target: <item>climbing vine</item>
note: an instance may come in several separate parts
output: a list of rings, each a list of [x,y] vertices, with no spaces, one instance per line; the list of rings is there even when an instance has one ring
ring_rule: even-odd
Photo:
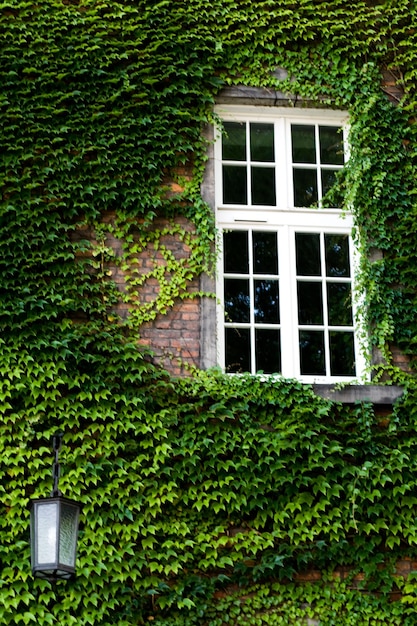
[[[415,573],[416,403],[414,347],[417,340],[416,271],[416,9],[412,0],[346,1],[198,0],[187,1],[11,0],[0,3],[0,74],[1,189],[0,222],[0,445],[0,620],[2,624],[142,625],[300,624],[307,618],[329,624],[412,624],[416,595]],[[369,403],[348,407],[316,397],[309,388],[290,380],[227,376],[215,371],[177,380],[152,363],[152,354],[137,345],[143,325],[170,311],[179,300],[204,297],[194,285],[203,272],[213,272],[215,256],[213,215],[200,193],[209,146],[203,129],[213,123],[212,107],[222,86],[238,84],[274,88],[316,105],[346,109],[350,115],[350,158],[337,184],[346,208],[353,212],[361,261],[359,286],[371,341],[382,357],[374,374],[405,386],[404,396],[387,418],[378,417]],[[62,491],[83,503],[77,580],[63,587],[32,579],[29,568],[28,501],[50,492],[51,435],[64,430]],[[324,572],[320,583],[302,582],[299,575],[314,567]],[[398,347],[409,359],[408,374],[398,367],[391,354]],[[154,287],[150,301],[142,298],[145,285]],[[398,562],[409,563],[408,576],[396,569]],[[276,67],[286,69],[286,79],[278,78]]]

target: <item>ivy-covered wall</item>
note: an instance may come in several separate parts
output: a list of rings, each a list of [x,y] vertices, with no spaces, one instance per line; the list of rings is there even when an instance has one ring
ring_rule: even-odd
[[[37,3],[15,0],[0,4],[0,108],[1,166],[0,261],[0,452],[0,623],[9,624],[214,626],[248,624],[414,624],[416,593],[416,464],[417,394],[415,382],[416,300],[416,8],[411,0],[358,1],[216,0],[167,1],[41,0]],[[275,88],[324,105],[347,109],[351,117],[351,156],[339,185],[346,206],[353,210],[362,258],[360,280],[372,343],[382,357],[375,376],[403,385],[406,392],[387,418],[378,417],[369,403],[347,406],[321,399],[295,381],[226,377],[216,371],[176,379],[154,365],[146,347],[138,348],[144,326],[182,302],[199,302],[198,278],[213,269],[214,224],[200,191],[207,151],[203,127],[212,122],[212,105],[222,87],[238,84]],[[77,581],[55,586],[31,577],[29,562],[28,501],[51,490],[51,437],[58,429],[64,432],[61,487],[64,494],[83,502]],[[392,360],[392,346],[410,359],[408,374]],[[384,91],[383,75],[395,78],[395,105]],[[319,582],[303,582],[302,572],[321,570]],[[288,79],[278,81],[273,72],[278,66],[287,69]],[[150,284],[155,296],[148,301],[139,297]],[[409,562],[407,578],[397,567]],[[171,254],[178,243],[187,254]]]

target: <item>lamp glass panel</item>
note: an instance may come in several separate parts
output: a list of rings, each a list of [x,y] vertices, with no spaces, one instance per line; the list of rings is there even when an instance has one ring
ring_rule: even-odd
[[[37,552],[37,563],[40,564],[54,563],[56,561],[57,545],[57,503],[53,502],[52,503],[38,504],[37,507],[37,526],[36,530]]]
[[[77,525],[78,512],[76,507],[63,503],[61,507],[60,543],[60,562],[61,564],[73,567],[75,563],[75,557],[77,537]]]

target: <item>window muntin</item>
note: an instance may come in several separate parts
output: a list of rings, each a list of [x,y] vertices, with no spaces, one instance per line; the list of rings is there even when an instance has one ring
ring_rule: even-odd
[[[353,249],[350,234],[352,223],[350,216],[342,218],[337,207],[322,209],[316,208],[344,161],[344,116],[338,112],[310,111],[301,113],[286,110],[274,111],[252,107],[227,107],[222,111],[225,133],[216,146],[217,221],[222,232],[222,264],[218,285],[222,306],[219,316],[221,365],[229,372],[278,373],[308,381],[327,382],[352,379],[361,374],[362,369],[354,326],[355,317],[352,303],[353,279]]]

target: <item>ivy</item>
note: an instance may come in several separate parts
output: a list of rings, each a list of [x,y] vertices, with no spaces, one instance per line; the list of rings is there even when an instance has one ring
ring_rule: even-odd
[[[415,561],[416,423],[415,351],[416,335],[416,156],[415,5],[409,0],[362,0],[347,7],[345,1],[210,0],[169,1],[43,0],[37,3],[13,0],[0,4],[1,63],[0,124],[1,139],[0,282],[0,495],[0,620],[2,624],[154,625],[291,624],[319,621],[330,624],[414,624],[415,571],[406,578],[394,563]],[[366,334],[383,358],[373,375],[404,385],[406,392],[389,419],[379,418],[368,403],[348,407],[320,399],[297,381],[225,376],[216,370],[176,380],[152,363],[152,355],[137,346],[143,324],[169,312],[180,300],[205,297],[198,285],[200,274],[213,272],[215,260],[213,215],[199,194],[209,147],[203,129],[213,123],[212,106],[222,86],[241,84],[278,89],[307,101],[348,110],[350,117],[350,157],[336,189],[355,218],[355,234],[361,254],[359,289]],[[51,491],[51,435],[64,430],[61,490],[83,503],[77,581],[65,586],[32,579],[29,569],[28,501]],[[398,347],[411,360],[408,375],[396,365],[391,352]],[[321,581],[302,583],[302,575],[313,567],[324,572]],[[382,71],[394,84],[390,101],[383,89]],[[155,297],[145,302],[142,295],[151,284]],[[276,67],[286,68],[287,79],[277,79]],[[350,577],[340,581],[340,572],[349,569]],[[402,593],[402,601],[388,601]]]

